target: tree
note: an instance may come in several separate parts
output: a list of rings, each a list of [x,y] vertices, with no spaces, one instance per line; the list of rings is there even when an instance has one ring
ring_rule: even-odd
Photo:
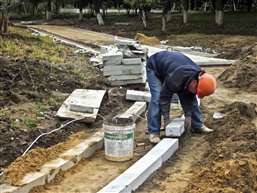
[[[124,3],[128,5],[129,5],[135,9],[139,9],[140,15],[141,18],[145,29],[147,28],[147,22],[148,16],[152,7],[155,2],[154,0],[124,0]]]
[[[79,21],[82,21],[83,17],[83,7],[82,0],[79,0]]]
[[[187,23],[187,19],[189,6],[189,0],[183,0],[183,23]]]
[[[215,11],[215,21],[218,26],[222,26],[223,24],[223,0],[216,0]]]
[[[46,20],[51,20],[51,0],[47,0],[47,7],[46,16]]]
[[[35,15],[37,13],[39,4],[44,0],[29,0],[29,4],[32,4],[32,14]]]
[[[250,12],[251,11],[252,3],[253,5],[253,0],[246,0],[247,11]]]
[[[102,16],[100,12],[101,0],[93,0],[94,9],[98,23],[98,25],[104,25],[104,21]]]
[[[166,31],[166,21],[167,23],[170,19],[171,11],[171,2],[172,4],[171,0],[165,0],[163,1],[162,2],[162,31]]]
[[[0,9],[2,13],[2,17],[0,19],[1,20],[0,25],[0,29],[1,27],[0,31],[1,35],[3,33],[7,33],[8,31],[8,18],[7,14],[8,4],[7,0],[3,0],[1,1],[0,2]]]

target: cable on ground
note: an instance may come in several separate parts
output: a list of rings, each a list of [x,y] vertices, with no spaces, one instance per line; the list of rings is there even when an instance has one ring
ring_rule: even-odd
[[[82,117],[82,118],[75,119],[71,121],[70,121],[58,128],[46,133],[43,133],[36,138],[25,151],[22,155],[23,157],[35,143],[39,138],[45,135],[48,135],[54,132],[59,130],[73,122],[81,120],[85,118],[86,117]]]

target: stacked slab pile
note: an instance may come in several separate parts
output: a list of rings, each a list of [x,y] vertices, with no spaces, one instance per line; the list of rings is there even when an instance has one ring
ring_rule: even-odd
[[[113,86],[128,85],[132,85],[136,86],[137,85],[141,86],[145,84],[146,80],[145,63],[147,54],[145,50],[140,49],[136,48],[133,42],[125,42],[119,41],[119,43],[122,43],[122,46],[116,44],[116,47],[109,50],[107,48],[106,53],[102,54],[103,68],[103,74],[107,79],[108,83]],[[137,42],[137,46],[139,45]]]

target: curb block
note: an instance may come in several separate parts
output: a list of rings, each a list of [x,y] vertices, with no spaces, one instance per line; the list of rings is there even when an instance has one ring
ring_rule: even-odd
[[[99,193],[107,193],[105,192],[119,193],[126,192],[126,193],[134,191],[150,176],[159,168],[162,166],[163,162],[167,161],[178,148],[178,139],[174,139],[166,138],[162,140],[152,149],[144,156],[133,165],[129,168],[123,173],[119,176],[98,192]]]
[[[121,115],[117,116],[120,118],[132,118],[134,122],[139,118],[142,113],[146,111],[147,107],[147,103],[146,102],[142,102],[138,101],[134,103],[126,112]]]
[[[180,137],[184,132],[185,131],[184,126],[184,122],[185,118],[175,118],[172,122],[167,125],[165,129],[165,133],[167,137]]]

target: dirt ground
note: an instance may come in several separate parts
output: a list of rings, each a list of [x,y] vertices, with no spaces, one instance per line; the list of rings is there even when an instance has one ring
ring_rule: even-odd
[[[209,135],[196,134],[184,135],[179,141],[179,148],[171,158],[135,192],[191,192],[222,192],[226,193],[249,192],[257,192],[256,176],[257,170],[256,154],[257,144],[257,117],[257,83],[257,38],[252,36],[206,35],[194,34],[185,35],[170,35],[166,37],[173,46],[189,46],[196,45],[213,49],[220,54],[221,58],[234,59],[238,60],[233,66],[222,66],[202,67],[217,78],[217,89],[214,94],[201,100],[201,108],[204,121],[208,127],[212,128],[216,131]],[[68,95],[76,88],[107,89],[111,88],[105,81],[99,69],[92,68],[88,60],[90,56],[80,55],[65,55],[65,61],[60,68],[53,68],[50,64],[26,58],[10,57],[6,53],[0,61],[1,75],[1,126],[0,130],[1,154],[1,169],[7,177],[3,180],[15,185],[21,185],[20,181],[26,173],[39,170],[41,165],[54,158],[100,129],[102,125],[102,119],[98,117],[95,124],[72,123],[60,132],[52,134],[39,140],[32,149],[25,156],[21,156],[31,142],[40,134],[56,128],[69,121],[55,118],[54,114]],[[57,178],[47,185],[35,188],[31,192],[53,193],[58,192],[97,192],[144,155],[153,145],[149,144],[144,114],[136,123],[134,159],[126,162],[115,162],[107,161],[104,156],[104,149],[99,150],[90,158],[83,161],[69,171],[60,173]],[[102,103],[99,113],[104,116],[114,116],[125,111],[134,102],[125,100],[126,87],[117,88],[119,94],[111,100],[106,95]],[[41,111],[41,120],[29,125],[23,117],[29,117],[31,112],[38,108],[38,102],[45,104],[45,97],[51,97],[56,98],[54,102],[49,109]],[[172,110],[171,119],[182,115],[181,110]],[[39,76],[37,69],[43,65],[45,75]],[[146,144],[145,150],[135,145],[142,142]],[[213,117],[215,112],[221,113],[224,117],[218,118]],[[78,69],[84,75],[78,79],[78,75],[74,69]],[[132,35],[123,33],[127,30],[119,30],[125,38]],[[43,76],[48,77],[46,84],[42,84]],[[107,32],[117,36],[117,30]],[[48,76],[52,71],[56,71],[55,76]],[[62,48],[72,52],[74,48]],[[22,78],[18,75],[22,73]],[[21,120],[24,124],[19,124]]]

